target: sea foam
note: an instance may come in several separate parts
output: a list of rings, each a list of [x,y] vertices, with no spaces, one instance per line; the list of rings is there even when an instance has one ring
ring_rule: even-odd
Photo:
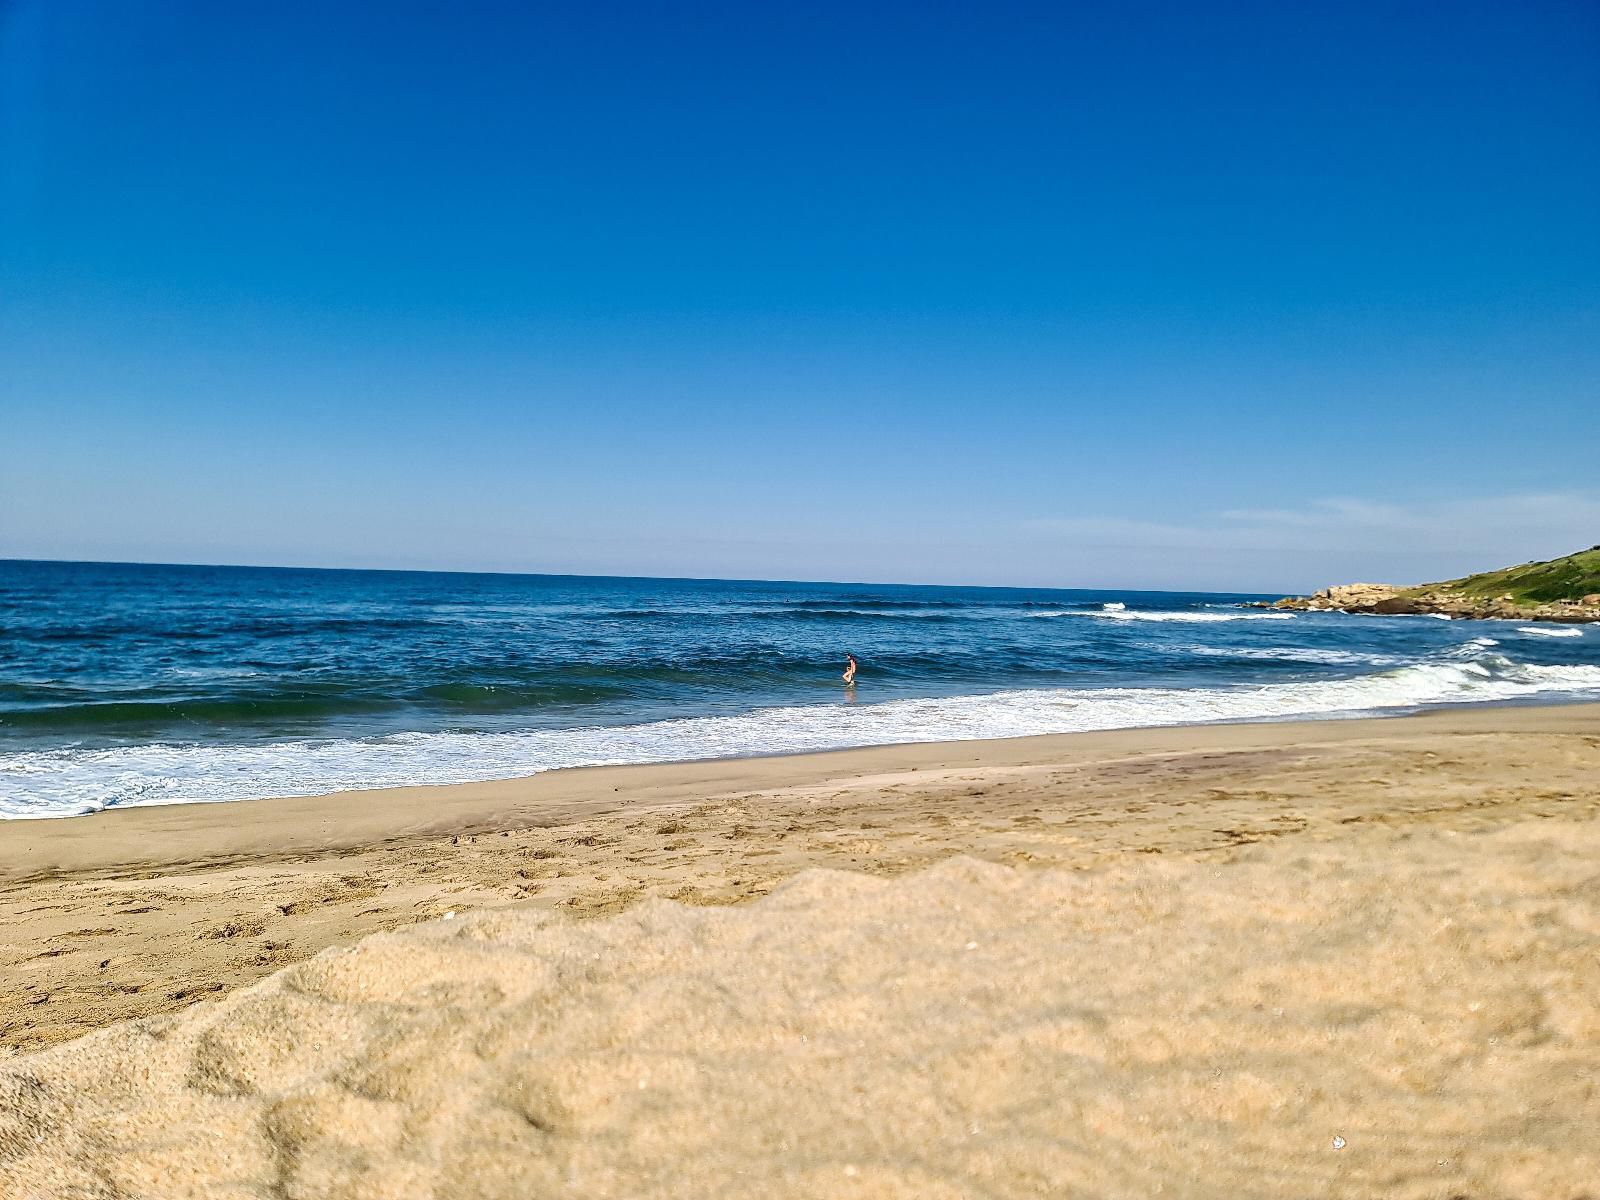
[[[901,743],[978,739],[1149,726],[1360,715],[1438,705],[1524,699],[1600,697],[1600,667],[1521,664],[1489,651],[1495,640],[1481,637],[1457,650],[1471,653],[1348,678],[1235,687],[1042,689],[868,703],[766,708],[734,715],[675,719],[632,725],[487,733],[447,732],[411,733],[360,739],[302,740],[241,745],[157,743],[101,749],[55,749],[0,755],[0,818],[67,816],[115,806],[224,801],[417,784],[477,782],[575,766],[677,761]]]
[[[1122,621],[1169,623],[1214,623],[1253,620],[1293,620],[1296,614],[1290,612],[1268,611],[1192,611],[1128,610],[1124,604],[1105,604],[1099,609],[1050,610],[1029,614],[1040,617],[1084,617]]]

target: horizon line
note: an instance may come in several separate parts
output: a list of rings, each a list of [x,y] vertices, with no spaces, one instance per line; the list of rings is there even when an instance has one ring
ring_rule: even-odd
[[[965,584],[813,579],[774,579],[689,575],[643,575],[490,569],[319,566],[275,563],[203,562],[179,562],[144,560],[65,559],[0,556],[0,566],[11,564],[126,567],[159,567],[285,571],[482,576],[560,579],[627,580],[692,583],[764,584],[851,587],[940,588],[968,590],[1092,592],[1120,592],[1156,595],[1186,594],[1260,597],[1298,595],[1292,591],[1213,590],[1136,587],[1078,587],[1050,585]]]

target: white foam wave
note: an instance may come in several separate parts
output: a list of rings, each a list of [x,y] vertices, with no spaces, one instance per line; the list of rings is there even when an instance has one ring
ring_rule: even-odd
[[[1116,612],[1121,612],[1126,610],[1126,604],[1122,602],[1108,602],[1102,605],[1102,611],[1107,613]]]
[[[1204,657],[1296,662],[1324,665],[1378,666],[1398,665],[1406,661],[1395,656],[1334,649],[1299,647],[1227,647],[1192,645],[1182,647],[1183,652]]]
[[[1228,612],[1208,611],[1202,612],[1117,610],[1113,611],[1088,612],[1083,615],[1131,621],[1213,623],[1247,620],[1294,620],[1294,614],[1289,612]]]
[[[866,704],[792,707],[617,727],[494,733],[415,733],[368,739],[227,746],[156,744],[100,750],[62,749],[0,755],[0,817],[61,816],[115,806],[227,801],[266,796],[315,795],[352,788],[483,781],[572,766],[669,761],[899,743],[1006,737],[1115,728],[1350,715],[1431,705],[1548,697],[1600,697],[1600,666],[1525,666],[1490,654],[1479,659],[1425,663],[1353,678],[1274,684],[1244,688],[1035,690]]]
[[[1175,623],[1210,623],[1249,620],[1292,620],[1296,614],[1283,611],[1163,611],[1129,610],[1122,606],[1112,607],[1108,605],[1099,610],[1070,610],[1042,612],[1034,615],[1049,617],[1084,617],[1125,621]]]
[[[1483,636],[1479,636],[1452,648],[1444,652],[1446,657],[1457,659],[1471,659],[1479,656],[1489,649],[1501,645],[1497,639]]]
[[[1528,627],[1518,627],[1517,632],[1526,635],[1530,635],[1550,637],[1583,637],[1583,629],[1576,626],[1570,626],[1540,627],[1530,626]]]

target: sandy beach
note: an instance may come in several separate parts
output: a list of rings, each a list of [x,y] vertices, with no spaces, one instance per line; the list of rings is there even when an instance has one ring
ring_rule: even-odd
[[[1195,727],[870,749],[793,757],[565,771],[498,783],[121,811],[0,826],[0,1194],[31,1196],[931,1195],[1580,1197],[1600,1175],[1600,900],[1593,867],[1600,849],[1600,706],[1462,709],[1396,719]]]

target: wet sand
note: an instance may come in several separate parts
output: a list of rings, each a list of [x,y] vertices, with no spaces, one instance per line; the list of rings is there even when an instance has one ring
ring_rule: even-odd
[[[562,772],[502,783],[125,812],[0,826],[0,1064],[0,1194],[57,1195],[789,1195],[1176,1195],[1579,1196],[1600,1173],[1591,1132],[1600,1114],[1600,706],[1460,710],[1401,719],[1171,729],[874,749],[786,758]],[[20,1055],[131,1017],[145,1018],[42,1053]]]

